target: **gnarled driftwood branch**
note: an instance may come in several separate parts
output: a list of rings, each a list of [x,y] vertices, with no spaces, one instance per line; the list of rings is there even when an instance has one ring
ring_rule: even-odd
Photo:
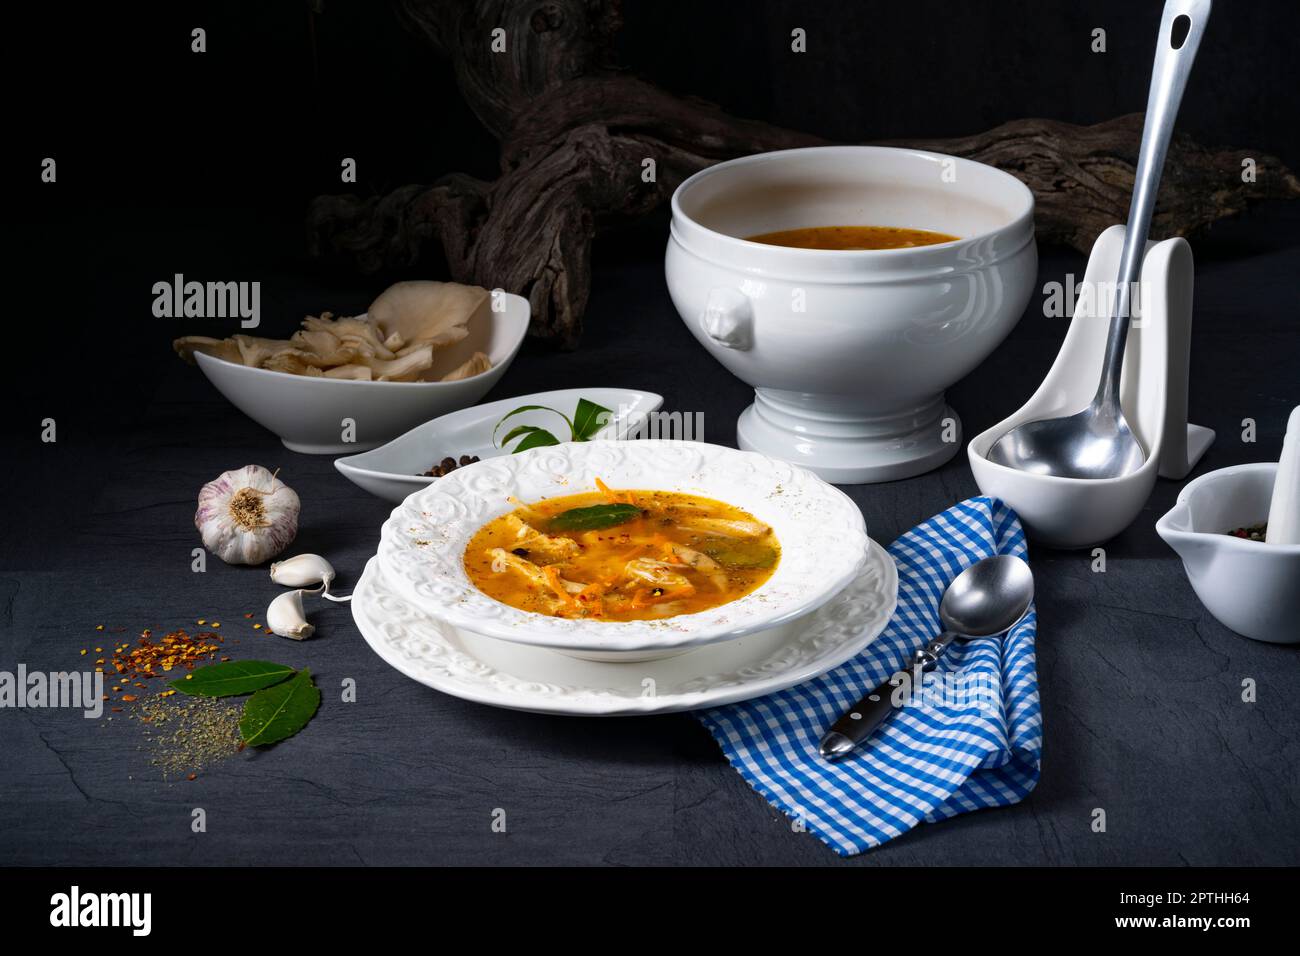
[[[699,99],[674,96],[613,66],[610,41],[621,25],[617,0],[403,0],[399,7],[408,24],[452,61],[462,94],[476,115],[501,143],[501,176],[492,183],[453,173],[430,185],[409,185],[377,199],[341,195],[318,197],[308,215],[314,249],[332,248],[353,255],[363,270],[414,263],[426,243],[438,241],[455,279],[524,294],[532,304],[532,333],[566,347],[577,346],[589,288],[592,237],[604,223],[642,214],[664,201],[684,178],[722,159],[755,152],[826,143],[812,135],[734,117]],[[1085,127],[1039,119],[1016,120],[975,136],[899,143],[978,160],[1014,173],[1034,191],[1038,237],[1086,251],[1101,230],[1126,218],[1141,128],[1140,113]],[[1300,196],[1300,182],[1274,157],[1252,150],[1211,150],[1179,135],[1170,149],[1153,229],[1160,236],[1188,235],[1261,199]],[[506,30],[507,52],[492,53],[490,32],[498,26]],[[1255,159],[1257,181],[1242,182],[1242,159]],[[642,180],[643,160],[655,159],[655,181]]]

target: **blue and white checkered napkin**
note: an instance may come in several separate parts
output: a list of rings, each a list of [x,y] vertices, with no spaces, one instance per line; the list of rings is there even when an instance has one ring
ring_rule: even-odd
[[[942,630],[938,615],[939,598],[954,577],[977,560],[998,553],[1026,556],[1024,535],[1014,511],[996,499],[976,497],[956,505],[899,537],[888,549],[899,569],[898,607],[887,629],[858,656],[826,675],[766,697],[698,712],[697,717],[714,735],[731,764],[775,807],[802,823],[842,856],[854,855],[900,835],[922,821],[933,822],[976,809],[1014,804],[1030,792],[1038,780],[1042,742],[1040,705],[1035,662],[1035,610],[1006,636],[952,643],[934,671],[933,689],[916,702],[893,712],[867,746],[832,764],[820,756],[818,746],[822,733],[868,690],[908,663],[915,651]]]

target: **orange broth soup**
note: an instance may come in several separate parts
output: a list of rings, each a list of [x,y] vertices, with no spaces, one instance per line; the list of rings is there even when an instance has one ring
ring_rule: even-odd
[[[553,616],[610,621],[658,619],[707,610],[735,600],[757,589],[771,577],[780,559],[780,547],[773,530],[743,510],[717,500],[682,493],[648,490],[611,490],[598,482],[602,491],[557,497],[519,506],[516,510],[486,523],[470,540],[463,559],[469,579],[487,595],[516,609]]]

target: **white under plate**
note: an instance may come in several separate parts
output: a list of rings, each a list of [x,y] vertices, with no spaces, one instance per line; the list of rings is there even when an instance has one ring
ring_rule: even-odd
[[[530,712],[592,716],[642,715],[699,709],[757,697],[801,683],[837,667],[860,652],[885,629],[896,607],[898,579],[894,561],[880,545],[871,541],[867,561],[853,582],[829,603],[813,613],[782,626],[654,661],[631,663],[607,663],[579,660],[551,649],[495,640],[461,631],[420,611],[384,579],[377,559],[370,560],[353,594],[352,613],[364,638],[382,659],[405,675],[446,694],[489,705]]]

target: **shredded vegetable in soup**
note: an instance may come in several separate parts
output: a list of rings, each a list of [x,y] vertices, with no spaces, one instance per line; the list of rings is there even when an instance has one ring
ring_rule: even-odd
[[[673,492],[646,490],[611,490],[598,480],[599,491],[548,499],[532,504],[517,503],[517,509],[486,524],[470,540],[463,559],[471,581],[488,596],[521,610],[561,617],[624,621],[664,618],[706,610],[735,600],[761,586],[774,573],[781,551],[772,529],[741,509],[713,499]]]

